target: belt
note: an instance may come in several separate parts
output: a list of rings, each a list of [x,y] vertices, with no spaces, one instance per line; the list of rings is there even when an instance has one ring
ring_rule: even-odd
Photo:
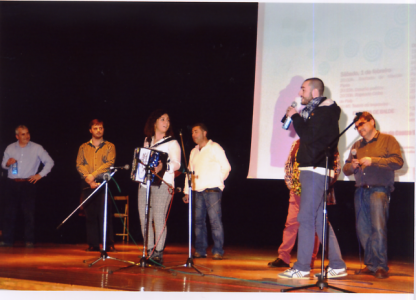
[[[374,188],[381,187],[388,188],[385,186],[380,186],[372,185],[374,186],[368,185],[364,185],[360,186],[360,188],[369,189]]]
[[[215,192],[219,192],[222,190],[218,188],[209,188],[207,189],[206,189],[203,191],[202,192],[210,193]]]
[[[28,178],[23,179],[21,178],[9,178],[12,180],[16,182],[25,182],[31,180]]]

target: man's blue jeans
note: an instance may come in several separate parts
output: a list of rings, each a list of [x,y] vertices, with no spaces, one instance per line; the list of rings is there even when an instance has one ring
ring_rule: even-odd
[[[195,232],[196,238],[195,245],[196,251],[203,256],[207,254],[206,250],[208,246],[207,234],[206,217],[208,212],[212,232],[212,236],[214,243],[214,245],[211,251],[214,255],[217,253],[223,255],[224,234],[222,222],[221,202],[222,192],[218,187],[215,192],[194,192],[195,197],[194,201],[195,205]]]
[[[389,201],[390,191],[388,187],[383,187],[363,188],[361,187],[356,189],[354,198],[356,218],[356,228],[360,242],[364,250],[364,262],[369,270],[375,272],[379,269],[389,270],[387,263],[387,223],[389,212]]]

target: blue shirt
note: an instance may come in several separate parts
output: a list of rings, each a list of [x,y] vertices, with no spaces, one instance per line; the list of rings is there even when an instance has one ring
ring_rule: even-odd
[[[54,162],[47,152],[42,146],[31,141],[23,148],[19,146],[19,141],[11,144],[5,150],[2,162],[2,167],[8,170],[8,178],[14,179],[19,178],[28,178],[31,176],[36,175],[41,162],[45,165],[39,173],[43,178],[50,172],[54,164]],[[6,168],[6,164],[9,158],[14,158],[18,163],[18,174],[12,174],[12,165]]]

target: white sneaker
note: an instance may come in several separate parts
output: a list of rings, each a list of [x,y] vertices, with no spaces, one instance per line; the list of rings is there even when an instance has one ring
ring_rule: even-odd
[[[282,278],[291,279],[310,279],[310,272],[306,272],[295,269],[294,268],[290,268],[283,272],[278,274],[278,277]]]
[[[329,267],[327,269],[327,278],[333,278],[344,277],[348,275],[345,268],[339,269],[333,269]],[[317,273],[319,274],[315,274],[314,277],[320,277],[321,275],[321,273]]]

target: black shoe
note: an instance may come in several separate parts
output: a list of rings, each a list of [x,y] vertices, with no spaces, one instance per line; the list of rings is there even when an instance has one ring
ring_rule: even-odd
[[[147,257],[149,257],[149,259],[151,255],[154,255],[153,251],[153,247],[152,249],[148,249],[147,252]]]
[[[148,263],[152,265],[159,266],[163,264],[163,258],[159,256],[156,256],[149,258]]]
[[[89,252],[100,252],[100,250],[99,246],[90,246],[84,251]]]
[[[214,253],[212,259],[215,260],[222,260],[223,259],[223,255],[222,255],[218,253]]]
[[[374,274],[375,277],[379,279],[385,279],[389,277],[388,272],[383,269],[382,270],[381,268],[377,270]]]
[[[278,257],[275,261],[267,263],[269,267],[282,268],[289,268],[290,266],[290,265],[286,263],[286,262],[279,258]]]
[[[201,253],[196,252],[193,254],[193,258],[205,258],[208,256],[206,254],[204,255],[199,254]]]
[[[361,275],[359,274],[366,275],[374,275],[375,273],[371,271],[366,267],[365,268],[358,270],[357,270],[353,273],[356,275]]]
[[[163,251],[164,250],[160,251],[155,250],[152,255],[153,256],[149,257],[149,263],[154,265],[157,266],[162,265],[163,263]]]

